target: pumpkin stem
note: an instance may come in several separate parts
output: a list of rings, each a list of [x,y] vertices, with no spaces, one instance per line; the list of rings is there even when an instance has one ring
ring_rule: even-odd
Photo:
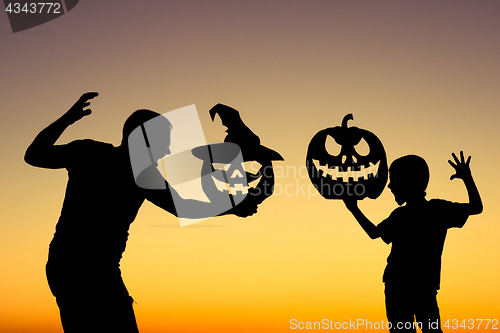
[[[349,114],[345,116],[342,121],[342,128],[347,128],[347,123],[349,120],[353,120],[353,115],[351,114]]]

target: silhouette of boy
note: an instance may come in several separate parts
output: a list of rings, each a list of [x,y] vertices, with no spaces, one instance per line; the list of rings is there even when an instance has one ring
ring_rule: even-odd
[[[429,169],[424,159],[414,155],[404,156],[395,160],[389,168],[390,182],[388,186],[394,195],[399,207],[394,210],[389,217],[376,226],[359,209],[356,200],[345,200],[345,205],[372,240],[381,237],[386,244],[393,243],[384,273],[386,313],[391,326],[390,332],[402,331],[415,332],[414,318],[423,332],[442,332],[439,311],[436,296],[440,286],[441,257],[448,228],[456,227],[461,228],[465,223],[469,215],[481,214],[483,208],[480,196],[473,179],[469,165],[470,157],[465,161],[462,151],[459,160],[453,152],[454,162],[448,161],[456,172],[450,179],[458,178],[463,180],[469,196],[469,203],[455,203],[438,199],[426,200],[426,190],[429,180]]]
[[[85,109],[99,93],[92,92],[85,94],[60,118],[40,132],[26,151],[25,161],[32,166],[53,169],[67,168],[68,180],[64,202],[55,233],[50,245],[46,272],[49,285],[59,307],[62,325],[66,333],[112,332],[129,333],[138,331],[131,298],[122,280],[119,262],[125,249],[129,228],[145,199],[176,216],[173,196],[185,202],[201,205],[211,204],[180,198],[176,191],[145,190],[136,185],[131,167],[127,143],[128,136],[135,128],[160,114],[149,110],[139,110],[133,113],[124,124],[121,146],[89,140],[78,140],[62,145],[54,145],[67,127],[91,113],[91,109]],[[154,156],[155,161],[170,153],[170,124],[166,118],[160,117],[158,121],[164,121],[166,144],[161,156]],[[229,212],[242,217],[252,215],[256,210],[256,205],[239,205]],[[148,171],[155,174],[149,176],[164,180],[154,166]]]

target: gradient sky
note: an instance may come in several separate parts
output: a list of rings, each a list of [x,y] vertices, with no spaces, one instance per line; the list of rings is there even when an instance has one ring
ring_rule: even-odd
[[[222,141],[225,129],[218,119],[212,123],[207,111],[218,102],[238,108],[244,121],[261,139],[263,144],[280,152],[286,161],[274,164],[284,172],[276,178],[280,187],[292,184],[293,194],[278,193],[261,204],[258,214],[244,220],[233,216],[215,218],[181,229],[176,218],[146,202],[130,230],[130,238],[121,264],[124,281],[137,303],[135,307],[140,332],[289,332],[291,318],[300,321],[366,319],[374,321],[385,320],[382,274],[390,246],[370,240],[341,203],[306,194],[310,180],[291,171],[303,168],[309,140],[322,128],[340,125],[343,116],[351,112],[355,119],[348,124],[373,131],[384,143],[389,161],[406,154],[418,154],[426,159],[432,172],[427,197],[467,202],[466,190],[460,180],[448,181],[454,170],[447,163],[451,153],[463,150],[472,157],[471,167],[485,206],[483,215],[471,217],[464,228],[449,231],[443,256],[442,285],[438,298],[443,319],[500,318],[500,232],[499,181],[500,151],[500,1],[112,1],[82,0],[71,12],[44,25],[13,35],[5,13],[0,13],[0,150],[1,154],[0,233],[0,332],[62,332],[57,307],[47,285],[44,272],[48,246],[61,208],[67,177],[66,171],[36,169],[24,163],[23,154],[37,133],[65,112],[84,91],[98,91],[101,95],[92,102],[93,114],[70,127],[59,140],[59,144],[86,137],[119,145],[124,119],[137,108],[149,108],[161,113],[196,103],[208,142]],[[387,217],[397,205],[388,189],[376,200],[365,199],[359,206],[376,223]]]

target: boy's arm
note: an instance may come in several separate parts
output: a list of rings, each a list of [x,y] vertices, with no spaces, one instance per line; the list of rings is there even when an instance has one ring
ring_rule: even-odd
[[[372,223],[361,211],[358,206],[357,200],[353,199],[345,199],[344,202],[347,208],[352,214],[358,222],[363,229],[368,235],[371,239],[375,239],[381,236],[377,227],[377,226]]]
[[[460,151],[460,161],[454,153],[451,154],[455,162],[454,164],[451,160],[448,161],[450,165],[454,168],[456,173],[450,177],[450,181],[456,178],[462,179],[466,187],[468,193],[469,199],[469,215],[473,215],[480,214],[483,210],[483,206],[481,198],[475,183],[472,176],[469,163],[470,165],[471,156],[468,157],[467,161],[465,161],[463,151]]]
[[[90,104],[89,100],[97,96],[99,94],[95,92],[90,92],[82,95],[78,101],[62,116],[39,133],[26,151],[24,158],[25,162],[33,166],[47,168],[55,169],[64,167],[64,149],[60,146],[56,146],[55,143],[62,134],[70,125],[91,113],[90,109],[83,109]]]

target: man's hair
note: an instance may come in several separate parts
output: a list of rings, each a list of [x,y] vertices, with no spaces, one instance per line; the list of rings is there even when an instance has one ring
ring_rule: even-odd
[[[148,121],[162,115],[158,113],[147,109],[140,109],[131,114],[124,123],[123,130],[122,145],[125,144],[128,138],[132,131],[142,124]],[[164,121],[168,125],[170,130],[173,127],[166,117],[162,117],[161,121]]]
[[[130,134],[133,130],[142,124],[160,115],[159,113],[150,110],[144,109],[140,109],[131,114],[127,119],[124,124],[123,129],[123,138],[126,139]]]
[[[426,162],[422,157],[414,155],[407,155],[397,159],[393,161],[389,169],[390,173],[395,175],[399,179],[404,179],[405,184],[407,184],[411,191],[420,192],[420,191],[425,193],[430,177],[430,173],[429,168]]]

